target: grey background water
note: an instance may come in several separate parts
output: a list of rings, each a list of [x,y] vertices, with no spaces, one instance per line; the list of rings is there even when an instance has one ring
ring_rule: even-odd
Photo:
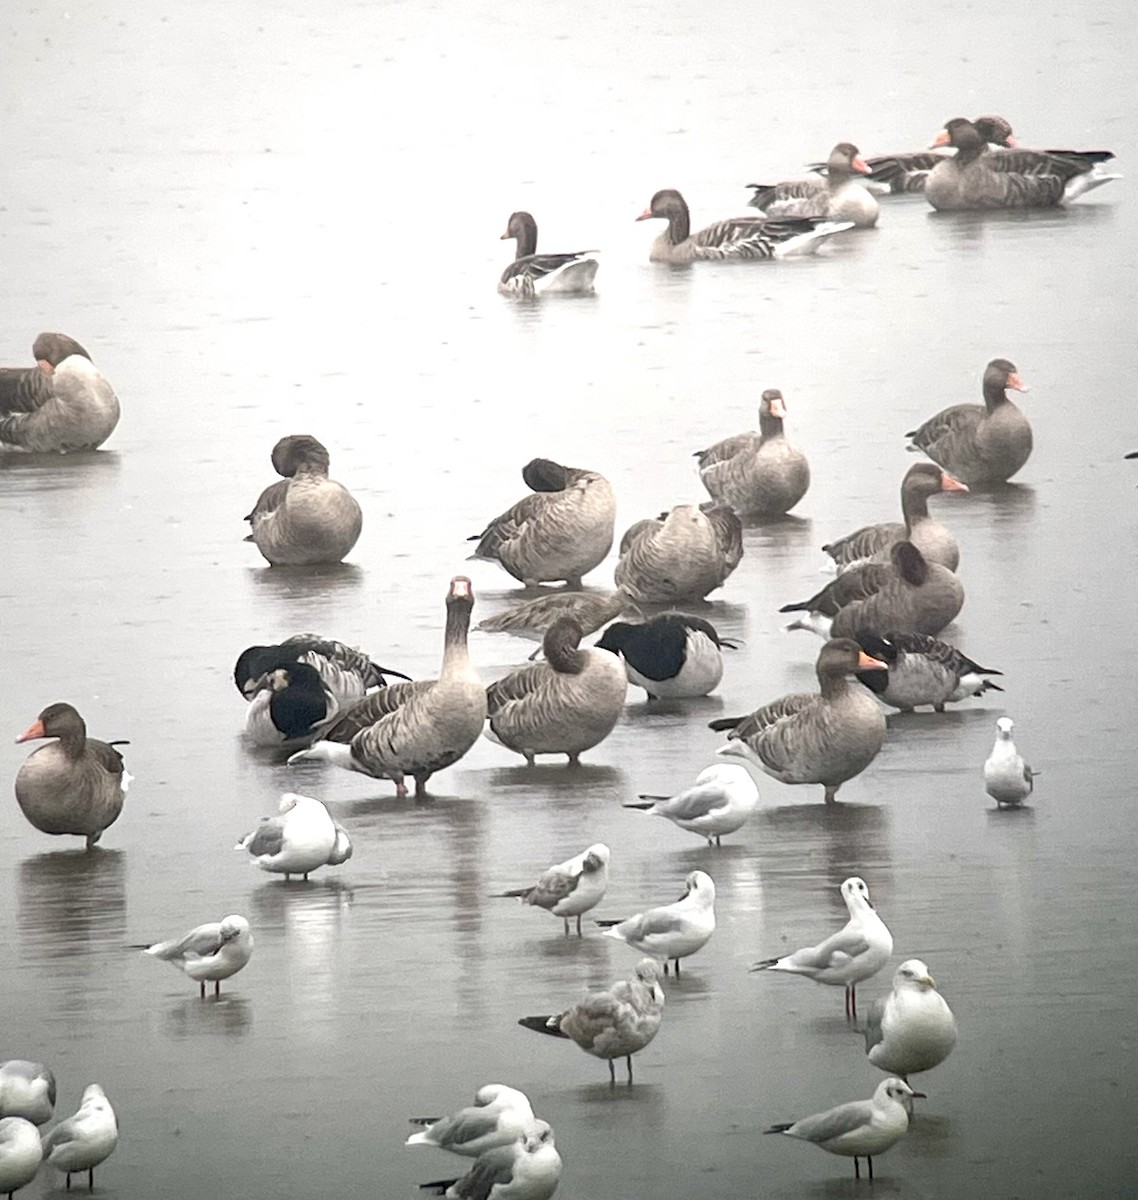
[[[127,737],[134,783],[123,815],[90,857],[30,829],[9,798],[0,827],[0,894],[5,920],[0,1053],[51,1062],[69,1114],[86,1082],[100,1081],[119,1111],[123,1139],[97,1185],[117,1197],[413,1196],[416,1182],[463,1172],[466,1161],[402,1148],[408,1114],[451,1110],[492,1079],[524,1088],[555,1127],[565,1163],[563,1197],[862,1196],[845,1161],[758,1134],[766,1125],[871,1093],[880,1078],[842,1018],[838,991],[745,972],[750,961],[810,941],[844,919],[837,884],[864,875],[903,957],[925,958],[961,1024],[957,1051],[923,1082],[930,1096],[906,1141],[879,1162],[875,1196],[1135,1195],[1133,671],[1135,473],[1120,455],[1138,444],[1129,383],[1135,377],[1134,181],[1113,184],[1069,211],[1008,218],[935,217],[922,201],[888,204],[878,230],[833,243],[813,261],[673,272],[646,263],[653,227],[632,223],[657,187],[681,187],[698,223],[742,210],[748,179],[785,177],[847,137],[870,153],[923,146],[955,114],[1006,113],[1026,143],[1113,148],[1132,171],[1132,9],[1108,3],[1084,14],[1032,5],[778,9],[749,5],[331,4],[107,3],[9,5],[0,20],[6,182],[0,210],[0,361],[22,364],[39,329],[63,329],[86,343],[121,395],[124,419],[103,453],[52,461],[0,456],[2,778],[11,780],[27,750],[11,741],[49,701],[74,701],[97,737]],[[488,742],[440,777],[431,804],[395,802],[389,785],[315,766],[289,769],[243,746],[231,662],[244,645],[310,629],[346,640],[417,676],[437,670],[446,580],[463,567],[464,537],[521,494],[518,467],[536,453],[603,470],[618,489],[621,527],[701,493],[690,451],[752,424],[760,390],[780,386],[815,480],[792,520],[748,531],[744,561],[706,611],[724,633],[746,638],[714,698],[655,711],[634,690],[623,721],[580,772],[529,770]],[[782,633],[776,607],[820,583],[821,541],[895,512],[905,429],[949,403],[977,400],[983,364],[1010,356],[1027,380],[1037,450],[1011,490],[939,503],[961,542],[967,601],[952,640],[1006,674],[1006,692],[938,716],[893,717],[884,753],[828,813],[816,792],[761,782],[762,812],[718,852],[619,801],[687,783],[720,742],[704,722],[810,685],[816,639]],[[605,938],[566,941],[548,916],[489,896],[597,839],[614,849],[607,916],[670,900],[695,866],[717,881],[719,931],[669,993],[663,1031],[638,1060],[636,1086],[609,1090],[604,1063],[515,1027],[631,970],[635,953]],[[366,511],[364,535],[345,567],[306,575],[268,570],[241,535],[277,437],[302,430],[319,436]],[[256,873],[230,847],[289,788],[321,796],[352,832],[355,858],[302,886]],[[511,209],[533,210],[546,248],[603,247],[596,299],[517,308],[493,292],[512,247],[496,240]],[[253,921],[257,954],[215,1004],[174,973],[122,948],[234,910]],[[1005,707],[1041,779],[1030,810],[996,814],[978,773]],[[488,680],[517,663],[529,645],[475,634],[472,654]],[[512,580],[471,563],[481,616],[513,596]],[[888,988],[888,970],[863,988],[863,1004]],[[45,1169],[29,1197],[59,1186]]]

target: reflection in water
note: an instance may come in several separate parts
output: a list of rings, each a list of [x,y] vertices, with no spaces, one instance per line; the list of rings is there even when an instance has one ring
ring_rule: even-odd
[[[607,789],[624,788],[627,784],[627,776],[620,769],[606,764],[582,762],[577,766],[559,765],[555,761],[547,765],[540,761],[531,767],[520,761],[518,766],[493,768],[479,773],[483,784],[494,790],[513,791],[544,791],[569,793],[571,798],[585,800],[605,793]]]
[[[266,563],[259,567],[249,567],[244,574],[253,589],[262,594],[281,600],[300,599],[309,602],[317,589],[322,597],[359,591],[365,585],[366,575],[364,569],[353,563],[323,564],[308,566],[270,566]],[[260,555],[250,543],[250,553]]]
[[[203,999],[196,994],[169,1007],[164,1014],[163,1028],[167,1035],[176,1040],[203,1037],[227,1037],[242,1036],[251,1032],[254,1012],[252,1002],[244,995],[227,994],[224,990],[220,996],[208,995]],[[231,981],[224,981],[223,989],[231,985]]]
[[[851,876],[880,875],[891,867],[889,837],[891,817],[888,808],[882,806],[841,803],[830,805],[815,803],[777,807],[760,811],[752,820],[762,832],[760,855],[764,872],[803,879],[816,879],[837,889],[843,880]],[[844,904],[838,896],[838,904],[844,912]]]
[[[92,968],[88,956],[80,952],[110,941],[121,943],[125,936],[126,895],[125,890],[126,854],[121,850],[95,848],[90,851],[83,850],[47,852],[22,861],[19,866],[18,931],[24,959],[33,960],[41,956],[64,963],[69,972],[84,974]]]

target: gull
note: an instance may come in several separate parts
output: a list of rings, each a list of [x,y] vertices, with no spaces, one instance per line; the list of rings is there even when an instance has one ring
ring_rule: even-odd
[[[57,1125],[43,1140],[44,1159],[58,1170],[66,1174],[69,1189],[71,1173],[88,1171],[89,1190],[93,1190],[93,1169],[108,1158],[118,1143],[118,1129],[115,1114],[102,1088],[96,1084],[91,1084],[84,1090],[78,1111],[71,1117]]]
[[[324,865],[339,865],[351,857],[352,847],[347,831],[333,820],[324,804],[317,799],[293,793],[284,793],[280,800],[278,816],[262,818],[261,823],[235,845],[234,850],[247,850],[255,865],[268,872],[285,874],[286,881],[293,874],[300,874],[306,881],[310,872]]]
[[[205,997],[207,980],[214,982],[214,995],[220,995],[220,982],[237,973],[247,964],[252,954],[254,945],[248,921],[241,915],[228,915],[219,922],[204,923],[190,930],[178,939],[140,947],[148,956],[167,962],[199,983],[201,997]]]
[[[869,1179],[873,1179],[872,1156],[883,1153],[908,1132],[909,1116],[905,1101],[924,1097],[899,1079],[891,1078],[880,1082],[871,1099],[846,1103],[790,1124],[776,1124],[764,1132],[782,1134],[810,1142],[831,1153],[854,1158],[855,1178],[860,1179],[859,1156],[867,1159]]]
[[[43,1154],[39,1131],[33,1123],[21,1117],[0,1118],[0,1195],[5,1195],[11,1200],[13,1193],[32,1181],[39,1169]]]
[[[441,1180],[420,1185],[420,1189],[431,1191],[450,1200],[548,1200],[556,1190],[562,1170],[562,1161],[555,1147],[553,1131],[548,1122],[534,1119],[521,1136],[508,1145],[491,1148],[478,1157],[469,1173],[458,1179]]]
[[[871,1063],[883,1070],[907,1080],[909,1075],[928,1070],[943,1061],[953,1049],[957,1038],[957,1026],[951,1010],[938,991],[925,963],[915,958],[903,963],[894,974],[892,992],[884,999],[877,999],[870,1008],[865,1030],[866,1053]]]
[[[1034,777],[1040,773],[1032,770],[1018,753],[1011,736],[1014,723],[1010,718],[1002,717],[997,720],[997,736],[991,753],[984,765],[983,774],[987,793],[997,801],[998,808],[1005,805],[1018,806],[1032,793]]]
[[[43,1064],[22,1060],[10,1060],[0,1064],[0,1117],[20,1116],[36,1125],[43,1125],[52,1118],[56,1097],[56,1082],[52,1071]]]
[[[679,959],[695,953],[707,943],[715,929],[715,885],[709,875],[697,869],[686,876],[684,894],[674,903],[648,910],[621,921],[611,920],[596,921],[598,925],[604,927],[605,935],[619,940],[662,963],[667,977],[669,961],[674,962],[676,977],[680,974]]]
[[[853,876],[842,883],[841,892],[849,913],[849,921],[842,929],[817,945],[800,949],[786,957],[763,960],[752,965],[750,971],[771,970],[803,975],[819,983],[845,986],[845,1010],[847,1019],[856,1019],[856,985],[875,974],[883,967],[892,953],[893,941],[891,933],[877,914],[869,898],[868,887],[862,879]]]
[[[652,958],[644,958],[638,964],[633,979],[615,982],[608,990],[589,993],[579,1002],[560,1014],[520,1018],[518,1024],[553,1037],[569,1038],[589,1054],[609,1061],[610,1083],[616,1082],[614,1059],[625,1057],[628,1073],[628,1084],[632,1083],[632,1056],[651,1042],[659,1030],[665,997],[659,983],[659,966]]]
[[[548,868],[532,887],[511,890],[498,894],[498,898],[517,897],[525,904],[541,907],[563,919],[565,936],[570,934],[570,917],[576,917],[577,934],[581,937],[581,916],[599,903],[607,889],[610,851],[607,845],[598,842],[576,856]]]
[[[407,1138],[406,1145],[430,1145],[465,1156],[477,1157],[487,1150],[511,1144],[526,1131],[535,1118],[528,1098],[522,1091],[500,1084],[487,1084],[475,1093],[475,1104],[461,1109],[449,1116],[441,1118],[411,1118],[412,1124],[428,1126]]]
[[[721,835],[735,832],[744,825],[756,808],[759,798],[758,788],[747,769],[741,765],[719,763],[705,768],[697,777],[694,785],[673,796],[641,794],[636,802],[625,802],[623,807],[644,810],[672,821],[676,826],[706,839],[709,845],[721,845]]]

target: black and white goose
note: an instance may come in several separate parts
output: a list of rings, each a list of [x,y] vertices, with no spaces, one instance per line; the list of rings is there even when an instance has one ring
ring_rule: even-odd
[[[531,214],[525,211],[518,211],[511,214],[501,240],[516,239],[516,256],[514,262],[505,268],[499,280],[498,289],[502,294],[530,299],[547,294],[587,294],[593,292],[595,277],[599,264],[594,251],[548,254],[537,254],[537,225]]]
[[[868,655],[887,664],[888,671],[873,670],[857,671],[857,678],[885,703],[902,711],[910,711],[921,705],[930,705],[938,712],[944,712],[946,703],[954,702],[992,690],[1004,690],[984,676],[1004,674],[998,670],[982,667],[951,645],[927,635],[912,633],[891,633],[883,637],[865,633],[857,639]]]
[[[318,671],[323,681],[342,703],[358,699],[374,688],[386,685],[386,675],[408,680],[408,675],[377,664],[362,652],[337,640],[306,633],[293,635],[278,644],[250,646],[239,655],[234,670],[234,683],[247,700],[257,692],[260,679],[272,670],[299,662],[305,663]]]
[[[651,699],[689,698],[708,695],[719,683],[723,674],[722,648],[737,649],[737,643],[720,637],[712,624],[700,617],[678,613],[665,613],[642,623],[616,622],[610,625],[596,646],[622,657],[629,682],[645,689]]]

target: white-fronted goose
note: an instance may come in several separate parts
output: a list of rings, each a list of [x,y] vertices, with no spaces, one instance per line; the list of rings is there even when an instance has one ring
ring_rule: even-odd
[[[12,1200],[14,1193],[33,1180],[42,1162],[42,1147],[40,1135],[34,1124],[24,1118],[13,1116],[0,1119],[0,1194]]]
[[[1018,752],[1012,739],[1013,721],[1005,716],[997,720],[997,736],[991,753],[984,765],[983,773],[987,794],[997,801],[998,807],[1019,805],[1033,792],[1033,778],[1038,772],[1033,771]]]
[[[739,764],[717,763],[702,770],[692,786],[673,796],[640,794],[638,800],[624,802],[623,807],[642,810],[666,818],[678,827],[706,839],[709,846],[721,844],[721,836],[736,831],[744,825],[756,808],[759,798],[758,789],[747,768]]]
[[[718,501],[700,505],[680,505],[654,519],[638,521],[625,532],[620,545],[620,557],[615,570],[615,582],[638,602],[664,604],[703,599],[722,584],[737,566],[743,554],[742,524],[730,507]]]
[[[910,711],[921,705],[930,705],[938,712],[943,712],[947,703],[982,694],[990,690],[1003,691],[999,686],[984,677],[988,675],[1003,675],[1001,671],[984,668],[947,643],[925,635],[909,633],[890,633],[886,638],[866,633],[858,639],[864,650],[873,657],[887,663],[888,671],[884,676],[880,671],[858,672],[858,678],[886,704],[903,711]]]
[[[15,779],[16,800],[28,821],[38,830],[53,835],[83,835],[90,850],[119,815],[132,777],[126,772],[121,754],[114,748],[118,743],[107,743],[88,737],[85,721],[71,704],[56,702],[43,710],[35,722],[16,739],[18,743],[45,738],[59,739],[34,751],[24,762]]]
[[[841,785],[862,772],[878,754],[885,740],[886,724],[882,710],[870,693],[850,678],[859,670],[886,669],[885,664],[869,656],[851,638],[829,640],[821,649],[816,666],[820,692],[787,695],[744,716],[710,721],[709,728],[728,731],[729,742],[719,752],[755,761],[766,774],[786,784],[822,784],[826,803],[833,803]]]
[[[477,740],[486,718],[486,692],[468,653],[467,636],[474,597],[470,579],[459,576],[451,580],[446,601],[447,614],[442,665],[438,679],[395,684],[375,691],[356,703],[314,745],[289,757],[289,764],[308,759],[321,760],[377,778],[389,778],[395,782],[397,795],[406,796],[405,775],[415,778],[417,796],[425,796],[429,776],[457,762]]]
[[[520,636],[541,639],[555,621],[562,617],[570,617],[577,621],[584,635],[591,634],[625,613],[643,616],[630,595],[624,588],[609,592],[567,592],[539,597],[503,611],[480,622],[475,629],[486,632],[508,632]]]
[[[856,227],[872,227],[878,221],[879,207],[877,200],[857,179],[869,175],[870,167],[861,159],[858,147],[844,141],[834,147],[827,161],[825,177],[781,182],[773,185],[759,184],[745,185],[756,190],[748,203],[772,219],[809,217],[851,222]]]
[[[70,1176],[75,1173],[87,1171],[89,1190],[93,1190],[93,1172],[115,1149],[118,1139],[117,1118],[104,1090],[98,1084],[90,1084],[84,1090],[79,1108],[75,1114],[52,1129],[43,1140],[43,1159],[66,1176],[66,1187],[70,1190]]]
[[[518,753],[532,766],[536,755],[566,753],[570,764],[577,764],[580,754],[601,742],[615,728],[626,699],[627,683],[623,666],[612,654],[597,648],[580,649],[581,628],[572,617],[558,618],[543,639],[544,662],[531,664],[514,671],[487,687],[488,738]]]
[[[657,218],[666,219],[669,227],[652,243],[649,261],[683,265],[699,260],[764,260],[814,253],[820,243],[835,233],[852,227],[851,223],[822,221],[811,218],[772,220],[763,217],[745,216],[719,221],[691,235],[689,209],[682,195],[674,189],[664,189],[655,193],[648,208],[637,217],[637,221]]]
[[[235,914],[224,917],[220,922],[209,922],[195,927],[179,938],[142,947],[143,952],[150,957],[167,962],[199,983],[199,995],[204,998],[207,982],[214,982],[214,995],[220,995],[220,983],[240,971],[251,959],[254,943],[247,918]]]
[[[885,999],[874,1001],[866,1021],[865,1034],[866,1053],[871,1063],[882,1070],[908,1080],[909,1075],[926,1071],[942,1062],[951,1052],[957,1040],[957,1025],[950,1008],[939,992],[926,964],[922,960],[910,959],[900,965],[893,978],[892,991]]]
[[[786,514],[805,494],[810,484],[810,470],[805,456],[788,442],[784,434],[785,402],[779,389],[768,389],[762,393],[759,411],[760,432],[737,435],[696,453],[702,481],[711,496],[729,505],[740,516],[770,516]]]
[[[478,1088],[473,1105],[465,1107],[445,1118],[410,1117],[411,1124],[427,1126],[406,1140],[405,1145],[430,1145],[469,1157],[477,1157],[486,1150],[513,1143],[535,1119],[529,1099],[522,1091],[505,1085],[489,1084]]]
[[[272,462],[282,480],[265,488],[247,518],[252,530],[245,540],[254,542],[265,559],[272,565],[307,565],[340,562],[354,547],[362,529],[362,512],[358,503],[343,485],[328,478],[330,458],[327,450],[316,438],[306,435],[288,435],[277,442],[272,453]]]
[[[1032,430],[1026,416],[1006,395],[1008,389],[1024,392],[1028,390],[1015,365],[1008,360],[996,359],[988,363],[983,376],[984,405],[962,404],[946,408],[906,435],[912,442],[906,449],[925,454],[960,481],[970,486],[1005,482],[1025,464],[1033,449]]]
[[[0,1118],[19,1117],[27,1120],[35,1125],[42,1125],[50,1120],[54,1112],[56,1097],[56,1081],[53,1073],[45,1064],[15,1059],[0,1063]]]
[[[467,540],[479,542],[471,558],[496,561],[512,576],[529,588],[543,582],[565,581],[570,588],[581,588],[583,576],[603,561],[613,542],[616,507],[614,494],[608,480],[595,471],[568,467],[547,459],[533,459],[522,469],[523,478],[533,492],[490,522],[482,533]]]
[[[885,561],[893,544],[902,540],[908,540],[919,549],[927,561],[938,563],[955,572],[959,564],[960,555],[957,541],[947,527],[929,515],[928,499],[942,491],[967,491],[968,487],[932,463],[918,463],[911,466],[902,481],[900,490],[903,523],[889,522],[867,526],[823,546],[822,550],[833,559],[840,572],[867,561]]]
[[[522,210],[511,214],[501,240],[516,239],[516,260],[504,269],[498,284],[499,292],[528,299],[547,294],[579,295],[593,292],[595,276],[599,265],[594,251],[552,254],[537,254],[537,225],[531,214]]]
[[[620,941],[663,964],[664,974],[668,976],[669,962],[673,963],[676,976],[680,975],[679,960],[697,952],[709,941],[716,927],[714,904],[716,892],[714,882],[706,872],[695,870],[687,875],[684,882],[684,893],[673,903],[650,909],[623,920],[602,920],[595,922],[604,929],[604,935]]]
[[[640,623],[615,622],[606,630],[596,647],[622,657],[629,682],[645,689],[650,699],[705,697],[719,684],[723,673],[722,647],[737,648],[736,643],[720,637],[712,624],[701,618],[687,614],[665,613]]]
[[[581,916],[599,903],[607,890],[610,855],[609,846],[598,842],[572,858],[547,868],[534,885],[497,894],[499,898],[519,898],[524,904],[540,907],[563,920],[565,936],[570,936],[570,918],[576,918],[576,932],[581,937]]]
[[[114,430],[120,417],[120,404],[110,384],[92,362],[84,347],[64,333],[44,332],[37,337],[32,348],[37,365],[29,368],[0,368],[0,443],[32,452],[63,453],[94,450],[104,443]]]
[[[254,865],[269,873],[285,874],[286,880],[293,874],[301,875],[306,881],[310,872],[324,865],[339,865],[351,857],[352,849],[350,839],[343,827],[333,820],[325,805],[317,799],[293,793],[286,793],[281,796],[277,816],[263,818],[258,826],[235,845],[234,849],[247,851]]]

